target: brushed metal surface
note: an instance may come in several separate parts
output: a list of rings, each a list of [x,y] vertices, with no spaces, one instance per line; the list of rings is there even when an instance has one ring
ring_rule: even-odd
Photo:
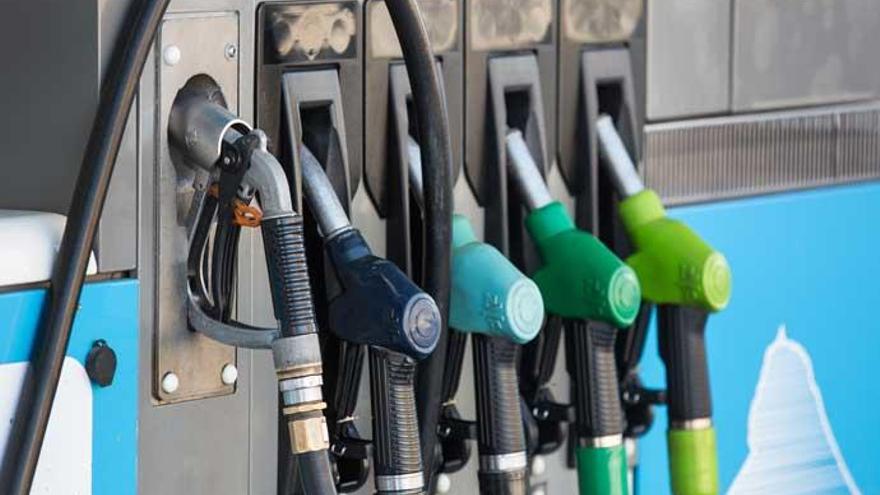
[[[734,111],[768,109],[863,100],[877,97],[880,92],[880,65],[870,62],[876,59],[876,35],[880,26],[880,11],[875,0],[734,0],[733,39],[732,107]]]
[[[178,92],[190,78],[200,74],[208,74],[223,91],[229,110],[238,114],[239,71],[238,58],[229,59],[224,52],[228,44],[238,45],[239,21],[237,13],[209,13],[205,14],[169,14],[163,22],[158,36],[157,125],[156,140],[158,147],[157,164],[158,176],[154,196],[158,209],[155,251],[158,289],[156,307],[153,393],[161,403],[170,403],[232,393],[235,386],[222,383],[220,371],[226,364],[235,363],[235,350],[189,329],[186,317],[186,270],[188,227],[191,220],[189,210],[195,186],[204,187],[205,174],[179,162],[172,162],[166,129],[172,104]],[[172,394],[162,390],[160,383],[163,376],[170,372],[176,373],[180,380],[180,388]],[[163,51],[173,45],[180,49],[181,59],[175,66],[165,63],[162,58]]]
[[[646,91],[647,119],[652,120],[669,119],[726,112],[730,104],[730,58],[731,0],[648,0],[647,17],[647,80]]]

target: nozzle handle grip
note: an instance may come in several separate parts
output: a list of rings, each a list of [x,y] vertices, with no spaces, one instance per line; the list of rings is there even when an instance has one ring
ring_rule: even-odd
[[[622,444],[611,447],[602,447],[598,448],[582,446],[576,449],[576,458],[578,474],[579,495],[628,495],[627,462],[625,448]]]
[[[496,469],[502,463],[491,461],[521,454],[524,461],[527,448],[518,385],[517,360],[518,346],[510,340],[475,334],[473,352],[477,407],[477,441],[480,460],[480,483],[500,487],[500,491],[481,490],[482,493],[528,493],[528,465],[524,462],[520,466]]]
[[[718,465],[715,428],[709,427],[704,429],[690,430],[684,430],[670,429],[667,434],[670,478],[673,495],[715,495],[719,494]]]
[[[508,340],[479,335],[475,335],[473,353],[477,402],[478,443],[480,455],[501,455],[527,451],[519,398],[517,372],[517,358],[518,346]]]
[[[711,418],[712,409],[705,341],[705,329],[709,313],[705,309],[675,305],[659,305],[658,310],[658,337],[661,357],[666,367],[667,395],[668,412],[671,426],[699,419]]]
[[[414,388],[416,361],[408,356],[372,346],[369,353],[373,426],[374,463],[377,480],[377,493],[396,492],[409,492],[409,490],[394,490],[382,486],[382,479],[387,480],[402,476],[422,474],[422,461],[415,401]],[[415,493],[421,493],[421,486]]]
[[[277,217],[265,220],[261,224],[272,298],[275,315],[279,321],[281,335],[287,337],[312,333],[316,332],[313,304],[303,241],[303,221],[301,216],[293,214],[288,216]]]
[[[573,398],[575,409],[577,436],[579,440],[593,439],[622,434],[624,429],[624,419],[621,405],[615,353],[615,344],[617,329],[611,325],[600,322],[581,320],[571,320],[567,328],[566,337],[569,348],[569,359],[566,360],[573,383]]]

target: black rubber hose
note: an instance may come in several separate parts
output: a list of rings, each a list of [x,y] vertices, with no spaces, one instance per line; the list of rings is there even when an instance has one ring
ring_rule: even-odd
[[[331,465],[327,451],[316,451],[297,455],[296,459],[302,487],[304,495],[336,495],[335,484],[333,479]]]
[[[122,138],[143,68],[154,38],[170,0],[142,0],[132,5],[119,35],[123,39],[116,45],[101,88],[100,100],[74,190],[65,228],[52,274],[48,296],[31,360],[32,372],[22,388],[15,421],[4,459],[4,476],[0,478],[8,495],[27,495],[32,485],[70,336],[71,329],[82,288],[93,242]]]
[[[416,0],[385,0],[401,46],[412,90],[421,155],[424,186],[425,245],[424,288],[433,298],[438,306],[443,320],[441,337],[433,354],[419,364],[416,389],[422,451],[428,491],[432,492],[434,475],[439,465],[435,457],[438,441],[437,429],[442,397],[441,392],[446,356],[450,277],[452,198],[452,178],[451,145],[447,112],[439,74],[433,52]]]
[[[418,425],[413,386],[416,364],[415,360],[405,355],[372,346],[369,351],[371,388],[373,411],[374,468],[376,477],[388,477],[414,475],[423,471],[418,432]],[[383,489],[377,481],[377,493],[423,493],[423,487],[409,490]]]

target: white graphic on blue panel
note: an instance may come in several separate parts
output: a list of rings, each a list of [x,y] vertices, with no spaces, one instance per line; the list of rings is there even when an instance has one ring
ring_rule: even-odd
[[[810,357],[803,345],[787,337],[785,326],[781,326],[774,341],[770,344],[765,352],[757,386],[749,411],[747,440],[749,453],[729,490],[728,495],[752,495],[767,494],[780,495],[803,494],[857,494],[861,493],[848,469],[835,439],[814,374]]]

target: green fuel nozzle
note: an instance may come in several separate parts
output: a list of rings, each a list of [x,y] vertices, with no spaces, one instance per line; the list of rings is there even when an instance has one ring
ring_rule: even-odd
[[[622,198],[619,207],[622,222],[635,247],[635,253],[627,259],[642,281],[643,298],[658,305],[658,321],[660,353],[666,367],[669,428],[667,439],[672,492],[676,495],[713,495],[719,493],[716,440],[711,418],[712,410],[705,341],[705,328],[709,313],[725,309],[731,294],[731,271],[725,257],[713,248],[683,222],[668,218],[658,195],[644,186],[611,118],[603,115],[597,121],[597,131],[603,163]]]
[[[527,208],[531,210],[526,219],[526,226],[540,253],[544,265],[533,276],[544,297],[544,303],[549,313],[567,318],[600,321],[621,328],[629,326],[637,315],[641,299],[641,292],[637,274],[592,234],[578,229],[562,204],[553,200],[545,183],[519,131],[511,131],[507,138],[507,144],[510,168]]]
[[[574,386],[572,397],[575,406],[576,456],[580,495],[628,495],[626,457],[623,441],[624,420],[620,401],[614,349],[617,329],[629,326],[637,316],[641,301],[640,285],[636,273],[595,237],[589,233],[578,229],[561,203],[554,201],[520,131],[512,130],[507,133],[506,144],[510,172],[530,213],[526,219],[526,226],[540,253],[543,265],[533,276],[541,290],[548,312],[566,319],[566,343],[572,354],[567,363]]]
[[[627,259],[627,263],[638,273],[644,299],[657,304],[671,304],[697,307],[712,311],[722,310],[729,301],[731,290],[731,273],[725,257],[714,249],[689,227],[680,221],[668,218],[659,196],[653,191],[644,187],[610,117],[602,115],[597,122],[601,153],[616,188],[623,198],[619,205],[621,220],[635,247],[635,253]]]

